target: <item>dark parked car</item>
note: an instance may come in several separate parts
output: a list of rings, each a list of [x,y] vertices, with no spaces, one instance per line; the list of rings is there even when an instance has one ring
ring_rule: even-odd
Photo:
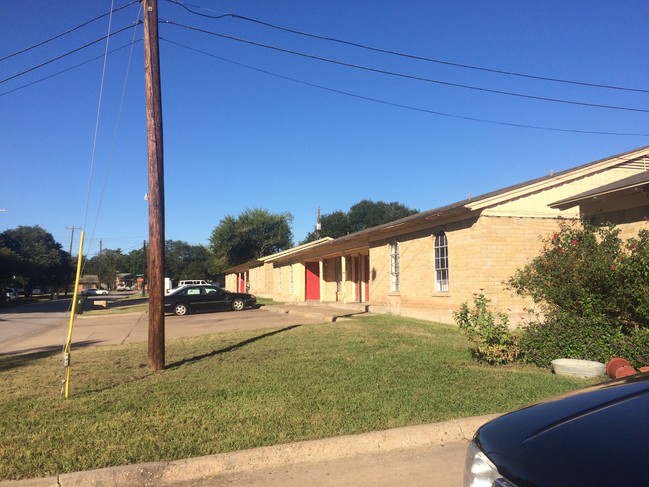
[[[468,450],[464,482],[465,487],[629,487],[649,485],[649,464],[646,454],[649,443],[649,372],[605,383],[552,399],[502,416],[482,426],[477,432]]]
[[[165,311],[181,316],[194,312],[225,310],[231,310],[240,311],[247,307],[251,307],[256,305],[256,296],[246,293],[235,293],[224,290],[216,286],[208,285],[192,285],[178,288],[165,296]]]

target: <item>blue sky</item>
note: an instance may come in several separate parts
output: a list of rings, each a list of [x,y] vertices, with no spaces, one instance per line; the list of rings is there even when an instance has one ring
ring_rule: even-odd
[[[649,2],[643,1],[451,1],[289,0],[275,1],[159,0],[161,66],[165,157],[166,238],[204,245],[222,218],[254,207],[292,215],[295,244],[314,228],[318,207],[323,214],[348,208],[362,199],[396,201],[423,211],[649,144],[649,93],[632,90],[648,89]],[[140,2],[22,0],[2,3],[0,22],[0,204],[0,232],[21,225],[40,225],[68,250],[72,233],[66,226],[83,226],[87,237],[83,253],[95,254],[100,247],[130,251],[148,239],[146,126],[143,93],[142,32]],[[622,88],[611,89],[541,80],[455,66],[447,63]],[[279,30],[265,24],[407,55],[397,55]],[[71,30],[68,34],[22,53],[18,52]],[[112,11],[119,11],[74,30],[94,18]],[[79,50],[110,32],[111,37]],[[79,245],[76,230],[73,254]]]

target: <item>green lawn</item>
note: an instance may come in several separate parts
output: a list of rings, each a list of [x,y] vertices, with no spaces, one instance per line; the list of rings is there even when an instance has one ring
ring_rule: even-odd
[[[282,443],[370,431],[504,411],[588,384],[584,381],[557,377],[546,371],[528,367],[488,367],[471,362],[464,338],[455,327],[386,316],[375,316],[334,323],[300,326],[268,331],[229,333],[168,341],[166,347],[166,370],[154,373],[146,368],[146,344],[73,349],[70,397],[65,400],[60,394],[63,371],[61,353],[37,356],[0,356],[0,376],[3,387],[0,403],[0,479],[22,479],[131,463],[178,459]]]

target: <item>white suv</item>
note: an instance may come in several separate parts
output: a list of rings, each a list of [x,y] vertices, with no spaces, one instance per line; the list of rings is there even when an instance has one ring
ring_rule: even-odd
[[[179,281],[178,287],[181,287],[187,285],[207,285],[211,284],[204,280],[183,280]]]

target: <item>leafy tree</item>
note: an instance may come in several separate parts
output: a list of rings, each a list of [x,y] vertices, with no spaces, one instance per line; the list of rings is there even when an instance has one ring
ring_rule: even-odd
[[[351,228],[347,213],[339,210],[329,214],[322,215],[320,220],[321,226],[320,238],[328,237],[337,238],[351,233]],[[315,229],[307,235],[304,241],[299,243],[305,243],[317,240],[317,233]]]
[[[181,241],[167,240],[165,243],[165,275],[176,281],[183,279],[202,279],[209,276],[210,257],[209,250],[205,247],[201,245],[191,245],[187,242]]]
[[[15,229],[7,230],[0,234],[0,266],[3,270],[0,279],[5,280],[10,280],[28,287],[41,286],[45,287],[50,286],[63,287],[72,273],[72,264],[68,253],[64,251],[61,245],[55,241],[52,235],[39,226],[20,226]]]
[[[351,206],[349,212],[337,211],[321,216],[321,229],[320,236],[336,238],[369,228],[387,223],[418,213],[418,210],[411,209],[404,205],[396,202],[386,203],[382,201],[374,202],[370,200],[363,200]],[[301,243],[305,243],[317,240],[317,232],[314,230],[308,234]]]
[[[93,274],[98,275],[102,284],[107,284],[111,289],[116,281],[117,273],[125,272],[127,259],[119,248],[115,250],[109,249],[103,249],[101,253],[88,259],[84,267],[84,274]]]
[[[10,283],[15,280],[14,277],[18,275],[23,266],[23,261],[20,255],[8,248],[4,247],[0,247],[0,284]]]
[[[225,216],[213,231],[210,240],[212,255],[212,272],[217,273],[229,267],[237,265],[290,248],[292,244],[292,233],[290,228],[292,217],[291,213],[274,214],[262,209],[247,209],[236,218],[230,215]]]
[[[148,264],[145,262],[146,256],[144,248],[138,248],[133,250],[124,256],[124,268],[123,272],[128,273],[134,276],[137,275],[144,275],[145,271],[145,266]]]
[[[418,210],[411,209],[400,203],[396,202],[387,203],[382,201],[374,202],[370,200],[363,200],[351,207],[348,213],[349,224],[352,232],[359,231],[387,223],[418,213]]]

